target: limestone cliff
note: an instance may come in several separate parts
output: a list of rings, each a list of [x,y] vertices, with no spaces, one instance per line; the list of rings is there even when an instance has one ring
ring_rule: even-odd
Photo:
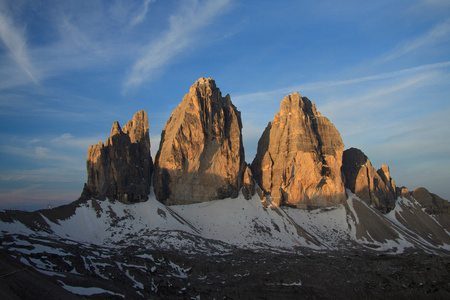
[[[346,187],[350,189],[354,194],[367,203],[378,209],[383,213],[387,213],[395,207],[395,202],[397,195],[395,184],[393,180],[390,176],[388,165],[384,165],[378,171],[372,166],[370,161],[366,155],[361,150],[353,148],[344,151],[343,160],[343,166],[342,168],[345,178]]]
[[[174,111],[164,127],[161,137],[160,147],[155,160],[154,187],[156,198],[166,204],[186,204],[238,196],[239,191],[243,184],[243,174],[245,170],[245,157],[241,133],[242,125],[240,113],[232,103],[229,95],[222,97],[221,91],[216,86],[215,81],[210,78],[201,78],[194,83],[179,105]]]
[[[269,123],[258,142],[257,154],[251,165],[252,171],[256,181],[265,193],[270,193],[274,205],[291,205],[303,208],[325,207],[335,205],[346,199],[346,194],[341,173],[342,158],[344,145],[339,133],[331,122],[317,111],[316,107],[307,97],[301,97],[297,92],[286,96],[282,101],[280,111],[275,115],[274,120]]]
[[[248,165],[245,169],[245,170],[243,178],[243,183],[242,192],[245,199],[250,200],[251,198],[255,193],[255,184],[251,169],[250,168]]]
[[[95,145],[89,147],[87,158],[87,166],[88,180],[85,186],[82,194],[82,198],[94,198],[103,200],[107,198],[116,199],[124,203],[131,203],[147,201],[150,190],[150,181],[153,168],[153,164],[150,151],[150,144],[148,118],[145,111],[139,111],[134,115],[133,120],[128,122],[122,129],[117,121],[113,123],[110,135],[104,145],[102,141]]]

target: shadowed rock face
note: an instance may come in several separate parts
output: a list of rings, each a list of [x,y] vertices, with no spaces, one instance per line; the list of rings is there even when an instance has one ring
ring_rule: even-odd
[[[418,187],[413,191],[412,196],[420,203],[421,207],[425,209],[428,214],[441,215],[439,214],[448,215],[450,212],[450,204],[448,201],[441,198],[438,195],[431,193],[426,189],[422,187]]]
[[[382,212],[387,213],[395,207],[395,201],[397,197],[395,184],[393,180],[390,176],[388,165],[383,165],[382,168],[377,171],[371,164],[369,159],[360,149],[352,148],[344,151],[343,160],[343,165],[342,169],[344,174],[346,187],[348,188],[357,196]]]
[[[150,190],[150,181],[153,168],[153,164],[150,152],[150,144],[148,118],[145,111],[140,111],[133,116],[133,121],[129,121],[122,129],[117,121],[113,124],[110,135],[105,144],[101,142],[95,145],[89,147],[87,158],[87,165],[88,181],[85,185],[81,198],[95,198],[103,200],[107,198],[116,199],[124,203],[131,203],[147,201]]]
[[[161,137],[160,147],[155,160],[154,188],[157,199],[166,204],[184,204],[208,201],[230,197],[237,197],[242,184],[245,167],[245,157],[241,133],[242,125],[240,113],[232,103],[229,94],[223,98],[213,79],[207,78],[200,78],[190,89],[179,105],[174,111],[164,127]]]
[[[244,196],[245,199],[250,200],[251,198],[255,193],[255,184],[253,176],[251,170],[249,166],[246,166],[243,178],[243,183],[242,192]]]
[[[302,97],[297,93],[286,96],[281,103],[281,109],[275,116],[273,121],[269,123],[259,140],[257,154],[252,164],[251,168],[256,181],[265,193],[270,193],[275,205],[292,205],[302,208],[307,208],[332,206],[342,202],[346,198],[346,194],[341,173],[342,158],[344,145],[339,133],[331,122],[317,111],[315,106],[308,98]]]

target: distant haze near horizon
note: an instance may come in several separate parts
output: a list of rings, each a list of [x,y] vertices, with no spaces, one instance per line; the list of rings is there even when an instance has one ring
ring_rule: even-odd
[[[0,0],[0,208],[36,209],[68,203],[78,198],[87,179],[85,162],[88,146],[106,140],[114,120],[122,126],[139,110],[146,110],[149,118],[152,158],[157,153],[162,128],[172,112],[199,77],[212,77],[224,95],[229,94],[233,103],[241,113],[247,163],[251,163],[256,153],[257,143],[264,129],[278,111],[281,100],[287,95],[296,91],[316,104],[318,110],[332,122],[340,132],[346,148],[355,147],[361,149],[377,169],[387,163],[397,185],[412,189],[422,186],[450,201],[450,2],[445,0],[382,1],[304,1],[172,0],[110,1],[90,0],[42,1]]]

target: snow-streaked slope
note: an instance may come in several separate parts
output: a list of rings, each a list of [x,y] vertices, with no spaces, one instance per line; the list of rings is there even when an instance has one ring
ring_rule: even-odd
[[[56,236],[80,242],[111,246],[128,246],[132,245],[152,249],[165,249],[189,252],[224,253],[236,247],[249,249],[293,251],[299,247],[307,247],[315,250],[340,249],[360,246],[383,251],[400,252],[409,247],[416,247],[431,251],[450,251],[450,239],[447,227],[443,228],[436,218],[425,213],[414,199],[399,198],[395,209],[387,215],[382,214],[348,191],[348,200],[343,204],[334,207],[309,211],[287,207],[264,207],[256,194],[251,200],[245,200],[242,195],[234,199],[226,199],[188,205],[166,206],[155,199],[153,193],[146,202],[129,205],[118,202],[91,200],[79,205],[72,216],[64,220],[52,221],[41,214],[45,221]],[[9,232],[17,230],[24,231],[24,227],[16,223],[0,223],[1,229]]]

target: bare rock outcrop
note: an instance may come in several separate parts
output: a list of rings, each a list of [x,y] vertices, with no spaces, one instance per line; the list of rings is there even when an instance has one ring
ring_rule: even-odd
[[[245,169],[245,157],[241,133],[242,125],[240,113],[232,103],[229,95],[222,97],[221,91],[216,86],[215,81],[210,78],[201,78],[194,83],[179,105],[174,111],[164,127],[161,137],[160,147],[155,160],[154,187],[156,198],[166,204],[187,204],[231,197],[237,197],[242,186],[243,176]]]
[[[443,199],[437,195],[429,192],[428,190],[422,187],[420,187],[415,189],[412,193],[413,198],[416,199],[425,210],[428,214],[432,214],[436,215],[441,214],[450,214],[450,204],[447,200]]]
[[[342,158],[344,145],[339,133],[332,123],[318,112],[315,105],[306,97],[301,97],[297,92],[286,96],[281,102],[280,110],[266,128],[259,141],[256,156],[251,165],[254,178],[263,192],[270,195],[274,205],[290,205],[302,208],[308,208],[332,206],[340,203],[346,199],[346,194],[341,172]]]
[[[377,172],[390,192],[395,196],[397,194],[396,190],[397,191],[396,185],[394,181],[390,176],[390,172],[389,168],[390,167],[385,164],[383,164],[380,169],[377,170]]]
[[[138,112],[134,115],[133,120],[128,122],[122,129],[117,121],[113,123],[110,135],[104,145],[102,141],[95,145],[89,147],[87,158],[87,166],[88,180],[84,187],[82,198],[94,198],[102,200],[107,198],[112,199],[116,199],[124,203],[132,203],[146,201],[150,191],[151,177],[153,169],[153,164],[150,151],[150,144],[148,120],[146,112],[142,110]]]
[[[245,199],[250,200],[255,193],[255,184],[254,180],[250,166],[246,166],[245,171],[243,177],[243,183],[242,192]]]
[[[399,193],[399,195],[411,201],[412,200],[411,197],[411,192],[406,187],[402,187],[398,189]]]
[[[395,207],[395,201],[397,197],[395,184],[393,180],[390,176],[388,165],[384,165],[378,171],[372,166],[370,161],[366,155],[360,150],[355,148],[351,148],[344,151],[342,168],[345,178],[346,187],[348,188],[358,197],[379,210],[383,213],[387,213]]]

